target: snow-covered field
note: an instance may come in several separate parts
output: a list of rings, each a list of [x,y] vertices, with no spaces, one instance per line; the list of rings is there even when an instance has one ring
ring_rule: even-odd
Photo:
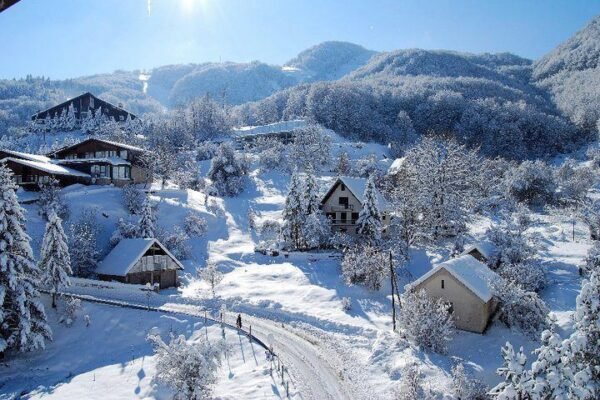
[[[371,292],[361,287],[349,287],[340,279],[340,257],[334,252],[292,253],[288,255],[268,256],[253,251],[259,239],[248,223],[248,209],[255,210],[258,222],[280,218],[290,174],[252,170],[247,188],[239,197],[222,199],[210,198],[208,209],[203,194],[190,190],[152,188],[151,199],[158,204],[158,224],[166,230],[182,223],[188,209],[197,210],[208,222],[208,234],[190,240],[191,257],[184,261],[183,288],[164,291],[152,297],[152,304],[157,306],[182,305],[215,311],[223,302],[229,310],[253,316],[256,329],[274,335],[281,346],[283,360],[288,353],[292,375],[294,366],[305,370],[296,372],[294,388],[301,397],[308,383],[299,381],[308,374],[306,363],[313,362],[316,376],[338,377],[339,382],[330,382],[331,393],[342,393],[341,397],[391,399],[403,367],[415,361],[419,362],[425,378],[425,386],[442,393],[449,388],[451,367],[458,361],[464,362],[466,369],[492,386],[500,380],[494,372],[501,363],[500,347],[507,341],[531,351],[539,344],[496,322],[482,335],[459,331],[445,357],[410,346],[392,331],[390,287],[386,284],[379,292]],[[50,312],[55,338],[46,351],[2,362],[0,366],[0,391],[5,397],[24,392],[27,398],[98,398],[167,398],[170,392],[153,381],[154,363],[150,345],[144,340],[149,331],[157,330],[164,336],[171,332],[183,333],[191,339],[207,333],[200,320],[85,303],[85,313],[90,315],[93,324],[86,328],[80,318],[71,329],[55,323],[57,317]],[[586,228],[576,225],[576,242],[570,239],[570,221],[561,221],[540,214],[534,228],[539,236],[539,251],[550,283],[540,294],[556,315],[561,329],[568,331],[580,283],[577,269],[589,247]],[[262,350],[234,332],[226,331],[231,353],[223,366],[215,392],[219,398],[245,399],[282,397],[282,387],[268,373],[268,363]],[[87,206],[98,210],[100,253],[105,254],[117,220],[127,216],[118,188],[76,186],[63,190],[73,218]],[[425,273],[436,263],[447,259],[450,248],[415,248],[401,286]],[[145,304],[146,298],[142,292],[91,287],[76,283],[72,292]],[[385,148],[375,145],[358,145],[337,140],[333,147],[333,154],[345,149],[353,159],[375,152],[384,167],[392,162],[384,158]],[[195,277],[195,268],[205,266],[207,261],[215,263],[225,275],[214,299],[208,285]],[[37,252],[43,233],[43,221],[37,214],[37,204],[27,204],[28,230]],[[469,241],[483,236],[490,220],[480,219],[472,222]],[[208,326],[208,337],[217,341],[221,332],[216,325]],[[307,351],[304,367],[299,365],[300,356],[290,354],[294,351]],[[334,173],[319,178],[323,188],[334,179]],[[343,311],[341,300],[351,297],[351,311]]]

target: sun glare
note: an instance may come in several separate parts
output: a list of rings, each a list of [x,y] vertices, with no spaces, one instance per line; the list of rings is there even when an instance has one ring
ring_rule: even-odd
[[[181,2],[182,8],[184,12],[189,13],[193,11],[196,4],[197,3],[201,2],[197,0],[181,0]]]

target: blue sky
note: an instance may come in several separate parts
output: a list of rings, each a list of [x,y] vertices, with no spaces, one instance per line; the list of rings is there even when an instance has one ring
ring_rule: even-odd
[[[510,52],[533,59],[540,57],[581,28],[600,12],[600,0],[421,0],[320,0],[79,0],[23,0],[0,14],[0,47],[3,60],[0,64],[0,78],[22,77],[29,74],[61,78],[73,77],[117,70],[146,69],[167,64],[212,61],[247,61],[258,60],[274,64],[282,64],[306,48],[327,40],[350,41],[378,51],[408,48],[447,49],[474,52]]]

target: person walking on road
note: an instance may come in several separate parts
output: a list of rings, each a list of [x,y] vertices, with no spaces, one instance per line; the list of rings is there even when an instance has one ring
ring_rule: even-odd
[[[241,314],[238,314],[236,322],[236,325],[238,329],[242,329],[242,319]]]

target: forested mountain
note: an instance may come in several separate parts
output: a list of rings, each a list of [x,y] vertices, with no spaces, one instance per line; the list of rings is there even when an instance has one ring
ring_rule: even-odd
[[[249,63],[210,63],[162,66],[149,71],[124,71],[58,81],[36,78],[0,81],[0,134],[5,134],[12,127],[22,125],[32,112],[89,90],[113,103],[123,103],[124,107],[137,114],[156,113],[179,106],[190,100],[207,94],[218,103],[232,105],[231,116],[235,124],[261,124],[302,117],[310,118],[348,137],[394,143],[401,147],[424,134],[449,135],[472,147],[480,147],[484,154],[518,158],[537,157],[569,149],[595,134],[600,116],[600,17],[536,63],[512,54],[477,54],[411,49],[380,53],[346,42],[326,42],[307,49],[281,67],[256,61]]]
[[[447,51],[402,50],[376,55],[365,65],[338,81],[318,82],[297,86],[275,94],[260,102],[242,105],[234,111],[240,123],[256,124],[306,116],[343,135],[360,139],[405,144],[424,134],[451,135],[470,146],[479,146],[484,154],[520,158],[538,156],[565,149],[582,139],[582,135],[570,121],[560,115],[547,92],[531,83],[531,61],[509,54],[465,54]]]
[[[329,41],[312,47],[302,52],[296,57],[285,64],[285,68],[297,71],[306,81],[336,80],[342,77],[367,63],[371,57],[377,53],[355,44],[345,42]]]
[[[584,28],[544,57],[535,63],[533,71],[533,77],[541,87],[548,89],[553,95],[555,101],[559,108],[573,120],[577,125],[586,130],[600,129],[600,15],[594,19]]]

